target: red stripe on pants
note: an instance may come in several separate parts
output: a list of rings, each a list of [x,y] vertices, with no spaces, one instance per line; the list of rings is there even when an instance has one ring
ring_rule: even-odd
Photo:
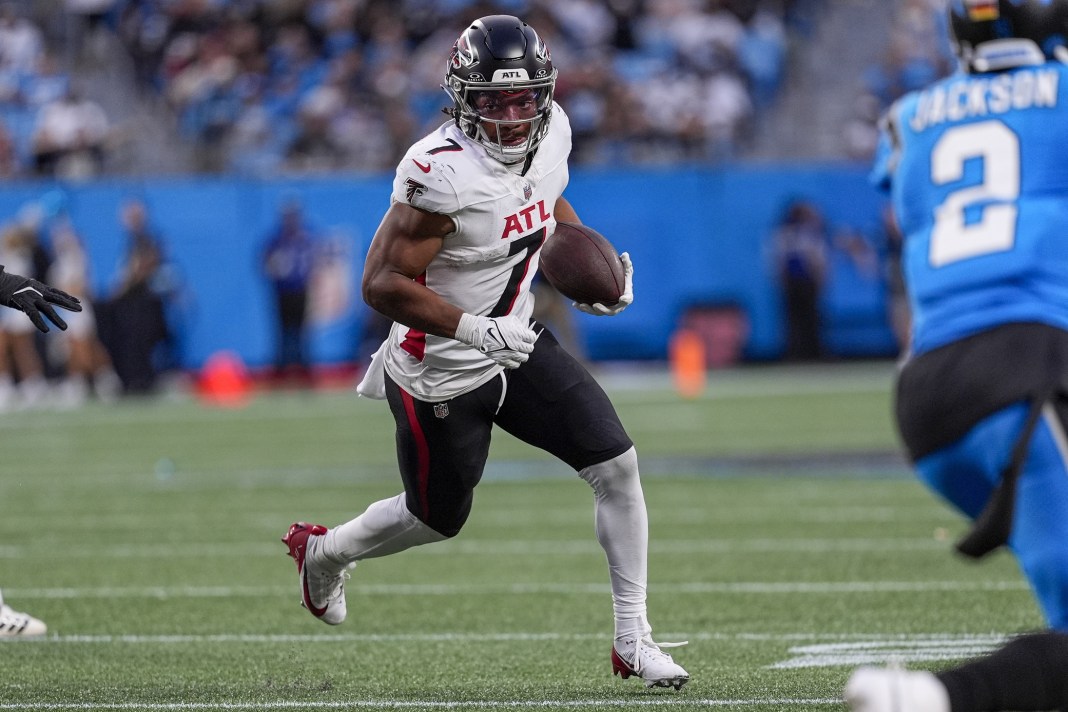
[[[417,417],[414,400],[411,395],[400,388],[400,394],[416,446],[417,454],[417,471],[419,503],[422,515],[421,519],[425,522],[429,521],[429,498],[428,493],[429,483],[430,455],[428,442]]]

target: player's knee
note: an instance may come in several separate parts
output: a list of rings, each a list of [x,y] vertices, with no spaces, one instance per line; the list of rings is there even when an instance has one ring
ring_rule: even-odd
[[[445,538],[455,537],[462,529],[470,514],[472,503],[472,497],[470,492],[465,498],[449,506],[441,506],[431,509],[427,517],[423,520],[426,525]]]
[[[435,531],[447,539],[452,538],[459,534],[466,520],[466,517],[463,521],[455,522],[440,522],[430,526],[435,530]]]
[[[612,459],[585,468],[579,472],[579,476],[589,484],[598,495],[613,493],[641,492],[636,450],[632,447],[624,453]]]

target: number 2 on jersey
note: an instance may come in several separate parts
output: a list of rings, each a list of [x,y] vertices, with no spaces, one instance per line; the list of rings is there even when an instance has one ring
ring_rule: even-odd
[[[931,154],[931,180],[937,187],[962,179],[966,160],[982,159],[982,180],[980,184],[955,190],[934,210],[935,221],[930,240],[929,260],[933,267],[940,267],[964,259],[1012,249],[1016,235],[1017,200],[1020,190],[1020,153],[1019,140],[1015,133],[1000,121],[986,121],[981,123],[949,128],[936,143]],[[980,219],[971,223],[966,223],[964,211],[970,207],[981,211]]]

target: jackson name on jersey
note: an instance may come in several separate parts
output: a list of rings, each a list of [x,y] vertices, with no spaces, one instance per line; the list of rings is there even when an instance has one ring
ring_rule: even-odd
[[[513,315],[527,321],[534,309],[530,285],[537,269],[541,245],[557,224],[552,212],[569,179],[567,161],[571,148],[570,124],[562,109],[554,104],[548,133],[524,175],[490,157],[480,144],[466,136],[454,123],[447,123],[412,146],[398,165],[391,199],[426,211],[449,215],[456,230],[445,238],[443,247],[418,280],[464,312],[485,316]],[[424,401],[443,401],[473,389],[499,373],[503,368],[469,346],[458,341],[429,334],[395,323],[387,341],[383,359],[387,374],[405,390]]]
[[[915,112],[910,120],[910,128],[917,133],[930,126],[950,121],[1004,114],[1013,110],[1025,110],[1033,107],[1042,108],[1054,107],[1057,103],[1060,72],[1052,68],[997,74],[992,76],[968,76],[947,84],[938,84],[920,93]]]
[[[1068,164],[1068,67],[1056,61],[992,73],[954,75],[899,100],[889,111],[872,178],[891,190],[895,214],[905,238],[903,262],[913,315],[912,352],[917,354],[999,325],[1016,322],[1035,322],[1068,329]]]

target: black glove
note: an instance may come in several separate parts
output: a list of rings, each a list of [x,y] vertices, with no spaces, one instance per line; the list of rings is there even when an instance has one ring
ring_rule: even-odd
[[[80,301],[73,296],[33,279],[13,274],[5,274],[0,265],[0,305],[17,309],[24,312],[41,332],[49,332],[49,327],[40,314],[47,316],[49,320],[62,330],[67,328],[65,321],[59,317],[51,305],[54,304],[64,309],[76,312],[82,311]]]

